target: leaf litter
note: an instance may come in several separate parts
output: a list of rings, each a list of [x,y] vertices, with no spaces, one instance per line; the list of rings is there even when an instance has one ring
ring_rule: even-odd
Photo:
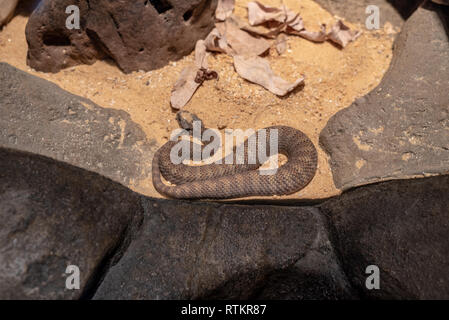
[[[233,57],[234,67],[239,76],[246,80],[259,85],[278,96],[285,96],[304,83],[305,76],[302,76],[292,83],[285,80],[274,73],[269,62],[262,57],[273,45],[280,56],[286,51],[287,41],[286,35],[296,35],[313,42],[323,42],[328,40],[343,48],[360,36],[361,31],[352,30],[340,20],[336,22],[328,33],[326,24],[320,24],[320,31],[310,31],[305,28],[303,20],[299,13],[292,11],[283,4],[280,8],[267,6],[257,1],[252,1],[247,4],[248,24],[242,21],[233,14],[235,4],[235,0],[219,0],[215,14],[216,21],[215,27],[205,39],[197,42],[195,49],[195,64],[188,66],[182,70],[178,79],[173,87],[170,100],[172,108],[180,110],[188,103],[196,91],[205,80],[218,79],[218,74],[213,70],[209,70],[207,62],[209,52],[224,53]]]

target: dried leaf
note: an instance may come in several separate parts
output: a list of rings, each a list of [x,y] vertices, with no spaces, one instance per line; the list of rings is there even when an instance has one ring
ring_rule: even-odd
[[[296,13],[289,9],[284,5],[280,8],[266,6],[256,1],[253,2],[249,2],[247,6],[248,8],[248,16],[249,24],[252,26],[275,22],[284,26],[288,26],[294,30],[298,31],[304,29],[302,18]]]
[[[260,85],[276,95],[283,96],[295,89],[298,86],[304,82],[304,78],[302,77],[293,83],[290,83],[274,74],[269,64],[265,59],[258,57],[247,57],[238,55],[234,57],[234,65],[237,72],[241,77],[249,81]]]
[[[231,16],[235,6],[235,0],[218,0],[217,8],[215,14],[216,19],[220,21],[225,21],[226,19],[227,18]]]
[[[256,1],[248,2],[248,17],[250,26],[240,25],[241,29],[267,37],[275,37],[278,33],[283,32],[290,34],[297,35],[314,42],[322,42],[330,40],[344,47],[351,41],[353,41],[362,33],[359,31],[353,31],[340,20],[333,26],[330,32],[326,35],[326,26],[323,24],[320,31],[316,32],[306,30],[302,19],[299,14],[295,13],[284,5],[280,8],[268,7]],[[260,25],[270,28],[264,32]]]
[[[286,16],[285,23],[288,29],[291,29],[295,31],[300,31],[304,29],[304,24],[302,19],[299,14],[296,13],[288,9],[287,7],[283,6],[284,11]]]
[[[216,52],[227,53],[231,52],[231,51],[230,47],[229,47],[225,36],[221,34],[217,28],[214,28],[205,39],[205,45],[207,50],[210,51]]]
[[[200,40],[196,43],[195,54],[195,64],[182,70],[179,78],[175,84],[171,94],[171,104],[174,109],[182,109],[189,101],[202,82],[206,80],[217,78],[218,74],[214,71],[208,69],[208,51],[222,52],[234,56],[234,65],[237,72],[240,76],[247,80],[260,85],[276,95],[283,96],[290,92],[305,81],[303,77],[291,83],[274,74],[268,62],[258,56],[270,49],[270,42],[264,39],[255,37],[250,34],[260,35],[269,38],[275,38],[282,32],[297,35],[314,42],[322,42],[328,39],[344,47],[359,36],[362,32],[352,30],[340,20],[333,26],[330,32],[326,34],[326,26],[322,25],[320,31],[314,32],[306,30],[300,15],[290,10],[284,4],[281,8],[267,7],[256,1],[248,3],[248,11],[249,25],[242,22],[232,14],[236,0],[220,0],[216,12],[217,19],[225,22],[216,23],[216,27],[204,40]],[[275,45],[277,52],[281,55],[286,49],[286,35],[280,35],[276,40]]]
[[[279,55],[283,54],[286,51],[287,47],[287,38],[284,34],[280,34],[282,35],[279,35],[275,42],[275,46],[276,50]]]
[[[275,39],[280,32],[281,32],[284,27],[283,25],[276,22],[273,26],[270,26],[270,22],[263,25],[265,26],[252,26],[244,22],[234,15],[229,16],[236,24],[240,29],[245,31],[256,36],[261,36],[266,38]]]
[[[195,63],[196,67],[200,69],[201,68],[207,69],[208,67],[208,60],[207,62],[208,57],[208,53],[206,52],[206,48],[205,41],[203,40],[198,40],[195,47]]]
[[[323,42],[327,40],[326,26],[327,25],[323,24],[321,26],[321,30],[317,32],[309,31],[305,29],[302,30],[298,32],[294,32],[291,34],[295,34],[300,36],[310,41],[317,42]]]
[[[267,28],[260,26],[243,25],[239,28],[256,36],[260,36],[271,39],[275,39],[279,33],[281,33],[284,27],[283,25],[279,25],[275,27],[271,28]]]
[[[355,40],[361,35],[361,31],[358,31],[352,30],[347,26],[340,20],[332,27],[332,28],[330,32],[328,33],[327,38],[335,43],[339,44],[340,46],[344,48],[350,42]]]
[[[181,109],[188,103],[195,92],[201,84],[196,82],[195,80],[199,69],[195,66],[188,66],[182,70],[179,78],[176,82],[172,90],[170,102],[172,107],[177,110]]]
[[[203,81],[218,77],[216,72],[208,69],[208,59],[209,53],[206,52],[206,44],[204,40],[198,40],[195,47],[195,64],[187,67],[183,69],[171,92],[171,97],[170,101],[173,108],[178,110],[183,108],[190,100],[191,98]]]
[[[226,53],[232,55],[236,54],[239,55],[260,55],[266,52],[270,47],[270,42],[262,38],[256,38],[244,31],[239,28],[238,22],[231,18],[228,18],[225,22],[217,23],[216,26],[220,34],[224,35],[226,39],[228,46],[232,49]]]
[[[264,5],[257,1],[248,2],[248,20],[250,25],[255,26],[262,24],[268,21],[276,21],[280,23],[284,23],[286,19],[285,11],[278,8],[270,7]]]

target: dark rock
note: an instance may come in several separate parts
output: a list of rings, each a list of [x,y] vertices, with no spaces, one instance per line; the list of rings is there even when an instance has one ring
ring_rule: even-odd
[[[319,4],[333,14],[342,17],[344,17],[350,21],[364,24],[368,16],[365,11],[368,5],[375,5],[379,7],[381,28],[387,21],[391,23],[395,26],[401,27],[405,18],[408,18],[423,0],[347,0],[314,0]]]
[[[123,71],[127,73],[138,70],[150,70],[162,67],[170,61],[177,60],[190,53],[193,49],[197,40],[204,38],[214,26],[214,16],[217,0],[148,0],[144,1],[76,0],[46,0],[32,14],[27,24],[26,33],[29,48],[27,61],[30,66],[39,71],[56,72],[64,68],[82,63],[91,64],[97,59],[106,56],[112,58]],[[66,20],[68,16],[65,9],[70,5],[77,5],[80,10],[80,29],[66,29]]]
[[[95,46],[91,39],[87,35],[85,30],[86,20],[88,13],[88,1],[79,0],[75,1],[63,0],[54,1],[50,0],[44,0],[39,5],[31,14],[26,27],[26,38],[28,45],[27,64],[36,70],[46,72],[57,72],[61,69],[80,64],[92,64],[98,59],[104,58],[106,55],[100,48]],[[70,14],[66,14],[66,8],[70,5],[74,5],[78,6],[80,13],[80,29],[68,29],[65,24]]]
[[[293,265],[286,269],[277,271],[269,275],[265,281],[263,286],[253,298],[264,300],[301,300],[305,299],[324,300],[349,299],[354,299],[358,298],[357,293],[353,290],[342,271],[332,245],[328,236],[328,228],[324,218],[320,215],[316,215],[317,219],[317,235],[312,245],[304,257],[300,259]]]
[[[425,0],[387,0],[391,5],[395,7],[395,8],[401,15],[404,19],[408,19],[419,6],[426,2]]]
[[[157,200],[145,200],[146,213],[141,232],[118,264],[109,271],[94,298],[99,299],[185,299],[206,298],[241,299],[259,296],[264,297],[272,296],[272,284],[269,280],[285,271],[285,284],[291,280],[290,287],[302,292],[301,297],[310,298],[317,294],[318,288],[309,297],[302,288],[296,288],[307,282],[310,291],[323,285],[317,281],[308,281],[307,277],[299,277],[300,270],[313,269],[317,278],[336,278],[334,286],[327,287],[328,292],[338,287],[337,293],[328,293],[325,297],[333,298],[346,292],[346,287],[340,288],[345,282],[336,264],[327,263],[337,268],[321,268],[310,257],[317,249],[325,231],[318,211],[313,208],[300,208],[257,206],[245,206],[211,203],[192,203],[179,201]],[[285,297],[285,292],[278,292],[276,298]],[[331,254],[327,252],[326,257],[333,259]],[[315,259],[321,263],[324,259]],[[301,294],[292,294],[296,297]]]
[[[106,267],[117,259],[130,240],[129,235],[135,232],[142,218],[142,209],[138,196],[122,186],[96,174],[40,156],[7,149],[0,148],[0,299],[73,299],[89,296],[94,289]],[[80,290],[66,290],[66,269],[68,265],[77,265],[80,270]]]
[[[349,280],[365,297],[389,299],[449,299],[449,293],[449,218],[449,175],[430,178],[392,181],[358,188],[322,205],[321,209],[328,215],[334,226],[331,239]],[[368,290],[364,284],[368,276],[365,272],[368,265],[377,265],[380,270],[380,290]]]
[[[407,20],[395,44],[394,54],[391,67],[378,87],[348,108],[339,112],[330,119],[320,136],[320,144],[329,155],[335,185],[343,190],[356,186],[384,180],[445,173],[449,171],[449,96],[447,92],[449,85],[449,43],[444,23],[449,20],[447,7],[441,6],[434,11],[420,8]]]
[[[0,63],[0,146],[23,150],[44,155],[59,160],[99,173],[128,186],[132,181],[137,182],[141,179],[147,178],[150,173],[148,163],[156,147],[155,142],[147,142],[145,134],[138,125],[131,121],[129,114],[123,111],[102,108],[87,99],[68,93],[50,82],[28,74],[4,63]]]

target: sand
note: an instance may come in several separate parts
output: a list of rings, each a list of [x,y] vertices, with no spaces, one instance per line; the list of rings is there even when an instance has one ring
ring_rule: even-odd
[[[197,114],[205,123],[206,127],[221,129],[257,129],[272,125],[285,125],[297,128],[307,134],[318,148],[319,160],[317,174],[309,185],[299,192],[282,198],[306,199],[322,199],[341,193],[334,185],[326,153],[319,147],[319,134],[331,116],[350,105],[355,99],[366,94],[379,84],[391,61],[394,35],[398,30],[392,30],[389,24],[379,30],[369,31],[361,25],[351,24],[350,17],[345,21],[350,27],[363,30],[363,34],[355,41],[342,50],[328,42],[317,44],[295,36],[288,36],[288,50],[280,56],[273,48],[267,57],[275,73],[292,82],[302,75],[306,75],[305,87],[283,98],[274,95],[261,87],[243,80],[235,72],[231,58],[223,54],[212,55],[209,59],[210,68],[218,72],[219,80],[205,81],[184,109]],[[0,60],[32,74],[55,83],[67,91],[90,99],[102,107],[120,109],[129,113],[134,122],[140,125],[150,141],[154,139],[160,145],[166,142],[173,130],[178,128],[174,112],[169,105],[170,92],[181,70],[193,62],[193,53],[160,69],[149,72],[140,71],[125,75],[110,61],[99,61],[92,65],[82,65],[63,70],[55,74],[46,74],[32,70],[26,64],[27,45],[24,32],[28,17],[18,14],[0,33]],[[317,32],[321,23],[333,24],[337,19],[311,0],[284,0],[285,4],[294,11],[300,12],[308,29]],[[147,196],[160,197],[149,178],[132,184],[128,187]],[[237,0],[236,14],[246,20],[246,0]],[[262,0],[265,5],[280,6],[281,0]],[[147,166],[151,166],[150,158]]]

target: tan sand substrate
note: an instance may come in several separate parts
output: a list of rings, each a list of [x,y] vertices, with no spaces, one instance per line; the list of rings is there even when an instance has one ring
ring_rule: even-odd
[[[331,116],[349,105],[357,98],[366,94],[378,85],[389,66],[392,56],[393,35],[390,30],[367,31],[362,25],[348,25],[363,31],[363,35],[341,51],[329,42],[318,44],[293,36],[288,36],[288,50],[280,57],[273,48],[267,57],[274,71],[291,82],[303,74],[307,77],[304,88],[281,99],[258,86],[241,79],[235,72],[231,58],[223,54],[212,55],[209,59],[210,68],[218,72],[219,80],[204,82],[185,109],[197,114],[209,128],[257,129],[272,125],[285,125],[294,127],[304,132],[311,138],[318,150],[319,162],[317,173],[312,182],[304,189],[292,195],[274,198],[313,199],[325,198],[341,193],[334,185],[327,157],[318,144],[319,134]],[[20,69],[55,83],[67,91],[85,97],[106,108],[120,109],[129,113],[132,119],[142,127],[149,140],[155,139],[159,145],[165,143],[172,131],[178,127],[175,116],[169,105],[170,92],[181,70],[193,62],[193,54],[160,69],[149,72],[136,72],[126,75],[108,61],[99,61],[90,66],[82,65],[63,70],[55,74],[46,74],[32,70],[26,64],[27,45],[24,32],[28,17],[18,15],[0,33],[0,61],[8,63]],[[300,12],[308,29],[317,32],[321,23],[332,24],[336,19],[312,0],[284,0],[285,4],[294,11]],[[149,196],[160,197],[149,178],[139,181],[133,181],[129,187],[136,191]],[[246,0],[237,0],[236,14],[246,20]],[[263,0],[264,5],[280,6],[280,1]],[[152,159],[147,160],[150,167]]]

